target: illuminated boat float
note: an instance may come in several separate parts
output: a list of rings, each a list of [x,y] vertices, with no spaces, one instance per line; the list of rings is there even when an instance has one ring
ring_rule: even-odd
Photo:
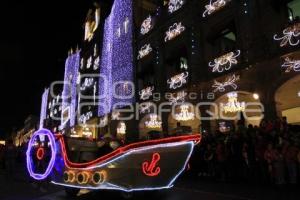
[[[125,146],[119,148],[114,151],[88,163],[74,163],[69,160],[63,135],[53,135],[48,129],[41,129],[35,132],[30,141],[27,152],[27,166],[30,176],[37,180],[49,180],[53,183],[68,188],[98,190],[117,190],[125,192],[166,189],[171,188],[178,177],[186,168],[194,148],[194,146],[200,142],[201,138],[199,134],[195,135],[181,136],[135,143]],[[47,145],[39,145],[40,138],[46,141]]]

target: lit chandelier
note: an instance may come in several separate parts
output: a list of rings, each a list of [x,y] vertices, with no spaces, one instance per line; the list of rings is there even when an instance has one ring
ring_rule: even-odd
[[[120,122],[118,127],[117,130],[117,134],[125,135],[126,133],[126,124],[124,122]]]
[[[177,75],[168,80],[167,82],[170,86],[168,87],[171,89],[176,89],[181,87],[185,84],[187,83],[187,79],[189,74],[188,72],[184,72],[182,73]]]
[[[150,116],[150,120],[145,122],[145,126],[148,128],[153,129],[161,128],[162,124],[162,122],[158,120],[158,116],[155,114],[151,114]]]
[[[178,10],[183,6],[184,2],[184,0],[170,0],[168,4],[168,9],[169,13],[172,13]]]
[[[141,31],[140,31],[142,35],[144,35],[148,33],[153,27],[152,23],[152,19],[150,15],[148,18],[144,20],[141,26]]]
[[[238,94],[236,92],[232,92],[227,94],[228,99],[228,103],[225,104],[221,103],[221,107],[225,113],[232,113],[241,112],[245,111],[246,106],[245,102],[238,102]]]
[[[185,27],[183,26],[181,22],[179,23],[175,23],[171,26],[170,26],[168,31],[166,33],[165,42],[169,41],[175,38],[180,35],[184,30],[185,32]]]
[[[150,44],[148,44],[144,45],[139,51],[139,54],[137,58],[139,60],[150,54],[152,51],[152,46],[151,48]]]
[[[233,76],[227,78],[226,81],[222,83],[215,80],[214,83],[214,85],[212,87],[216,89],[212,92],[217,92],[217,91],[221,92],[225,92],[226,91],[226,87],[232,87],[235,91],[238,87],[236,83],[239,79],[240,77],[235,75],[236,74],[232,75]]]
[[[195,114],[191,112],[189,112],[189,106],[187,105],[181,105],[180,108],[181,111],[179,112],[181,113],[175,114],[175,119],[178,121],[187,121],[194,120],[195,118]]]
[[[293,46],[297,46],[300,42],[300,40],[296,38],[300,36],[300,23],[296,23],[287,28],[283,30],[283,35],[284,36],[280,37],[276,34],[274,36],[274,40],[279,41],[281,41],[280,46],[283,47],[289,44],[289,45]]]
[[[153,95],[154,87],[148,87],[144,89],[139,92],[140,98],[142,100],[146,100],[148,99]]]
[[[215,60],[209,63],[209,67],[213,68],[212,69],[212,72],[217,72],[221,73],[225,70],[227,71],[231,69],[232,66],[238,64],[237,58],[240,56],[241,52],[242,51],[238,50],[235,52],[230,52],[218,58],[214,59]]]
[[[283,63],[282,68],[286,68],[285,72],[288,73],[292,71],[292,70],[296,72],[299,72],[300,70],[300,60],[293,60],[288,57],[286,57],[285,60],[284,65]]]
[[[210,0],[210,3],[204,7],[206,8],[206,9],[203,14],[203,17],[205,17],[212,14],[226,6],[226,4],[230,1],[232,0]]]

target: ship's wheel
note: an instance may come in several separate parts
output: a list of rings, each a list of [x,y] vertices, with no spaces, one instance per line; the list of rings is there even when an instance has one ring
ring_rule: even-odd
[[[43,180],[47,178],[51,172],[54,166],[56,157],[56,149],[55,138],[54,136],[49,130],[45,129],[41,129],[34,133],[29,142],[27,151],[26,155],[27,167],[30,176],[37,180]]]

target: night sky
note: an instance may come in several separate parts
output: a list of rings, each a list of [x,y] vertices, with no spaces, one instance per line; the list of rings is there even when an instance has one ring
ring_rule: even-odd
[[[0,129],[0,135],[4,133],[10,133],[13,128],[21,128],[25,119],[30,113],[39,116],[41,100],[41,96],[45,87],[55,80],[63,80],[64,70],[64,63],[69,49],[81,43],[84,31],[83,26],[86,14],[89,8],[92,7],[92,0],[82,0],[78,1],[70,0],[62,0],[58,1],[42,1],[39,5],[31,1],[24,1],[20,4],[13,1],[7,1],[3,2],[0,8],[1,40],[0,43],[0,74],[1,96]]]

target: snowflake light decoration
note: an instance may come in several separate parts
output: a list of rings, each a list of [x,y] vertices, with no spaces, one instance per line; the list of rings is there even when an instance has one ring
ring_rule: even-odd
[[[283,36],[281,37],[276,34],[274,36],[274,40],[279,41],[281,41],[280,46],[283,47],[288,45],[295,46],[299,45],[300,41],[300,39],[298,38],[296,38],[300,36],[300,23],[297,23],[283,30]]]
[[[168,31],[166,33],[165,42],[169,41],[175,38],[181,34],[181,33],[185,31],[185,27],[183,26],[181,22],[179,23],[175,23],[171,26],[170,26]]]
[[[152,52],[152,48],[150,44],[148,44],[144,45],[139,51],[139,54],[137,58],[139,60],[150,54]]]
[[[185,3],[184,0],[170,0],[168,4],[168,9],[169,13],[172,13],[180,9],[184,4]]]
[[[288,57],[286,57],[285,60],[284,65],[283,63],[282,68],[285,68],[286,69],[285,72],[288,73],[292,71],[299,72],[300,70],[300,60],[293,60]]]
[[[206,8],[206,9],[203,14],[203,17],[205,17],[212,14],[226,6],[226,4],[230,1],[232,0],[210,0],[210,3],[204,7]]]
[[[209,68],[210,66],[212,68],[212,72],[217,72],[221,73],[225,70],[227,71],[231,69],[232,66],[238,64],[238,62],[237,58],[240,56],[241,52],[242,51],[238,50],[235,52],[230,52],[218,58],[214,59],[215,60],[209,63]]]
[[[144,20],[141,26],[141,30],[140,31],[142,35],[144,35],[148,33],[153,27],[152,21],[152,17],[150,16]]]
[[[214,83],[214,85],[212,87],[216,89],[212,92],[224,92],[226,91],[226,87],[232,87],[235,91],[238,87],[236,83],[239,79],[240,77],[235,75],[235,74],[227,78],[225,82],[222,83],[215,80]]]
[[[184,72],[182,73],[177,75],[168,80],[167,83],[169,84],[169,88],[172,89],[176,89],[181,87],[185,84],[187,83],[187,79],[189,74],[188,72]]]

